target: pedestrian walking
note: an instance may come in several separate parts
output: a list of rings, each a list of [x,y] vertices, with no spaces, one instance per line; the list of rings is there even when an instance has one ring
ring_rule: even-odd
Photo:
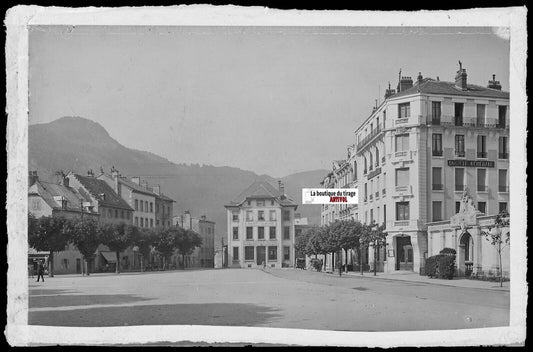
[[[337,265],[339,272],[339,276],[343,275],[342,274],[342,265],[340,260],[337,260]]]
[[[44,261],[40,261],[38,265],[37,274],[38,274],[37,278],[37,282],[39,282],[39,278],[42,278],[43,283],[44,281]]]

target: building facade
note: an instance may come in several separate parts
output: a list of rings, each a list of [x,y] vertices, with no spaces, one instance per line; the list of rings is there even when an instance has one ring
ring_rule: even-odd
[[[458,213],[465,190],[471,195],[474,206],[479,212],[478,216],[489,217],[509,206],[508,179],[509,93],[501,90],[501,86],[494,76],[487,87],[468,84],[466,70],[461,66],[455,75],[455,81],[449,82],[425,78],[420,73],[415,83],[410,77],[399,77],[397,91],[387,88],[384,102],[374,109],[372,114],[355,130],[359,186],[359,214],[363,223],[370,224],[385,224],[387,235],[385,256],[376,260],[388,272],[402,270],[419,272],[424,266],[426,258],[444,245],[459,250],[462,244],[460,235],[454,241],[448,238],[444,241],[438,236],[428,236],[428,224],[449,220]],[[442,233],[448,234],[455,225],[448,223],[450,228]],[[370,262],[374,261],[373,254],[370,250]]]
[[[199,234],[202,240],[202,245],[194,250],[192,254],[185,256],[185,267],[193,267],[214,268],[215,254],[215,222],[208,220],[206,216],[202,215],[199,219],[193,218],[189,210],[182,214],[174,217],[174,224],[185,229],[190,229]],[[181,261],[181,258],[177,258],[178,261]]]
[[[256,181],[224,207],[227,209],[228,261],[228,267],[255,268],[261,268],[265,266],[278,268],[283,267],[293,267],[295,258],[294,244],[295,230],[295,218],[294,213],[298,205],[285,194],[284,186],[279,181],[277,189],[265,181]]]

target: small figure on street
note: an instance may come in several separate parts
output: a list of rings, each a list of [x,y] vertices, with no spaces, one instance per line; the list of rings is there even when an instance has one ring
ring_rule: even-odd
[[[44,260],[39,262],[37,272],[37,282],[39,282],[39,278],[42,278],[42,282],[44,282]]]
[[[266,268],[266,264],[265,261],[262,261],[263,270],[264,269]]]
[[[339,276],[342,276],[342,265],[340,260],[337,260],[337,265],[339,273]]]

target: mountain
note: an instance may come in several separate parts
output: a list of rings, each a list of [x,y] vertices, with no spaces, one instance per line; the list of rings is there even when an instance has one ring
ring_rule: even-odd
[[[49,123],[30,125],[28,130],[29,142],[29,170],[37,170],[40,178],[54,182],[56,178],[55,173],[60,170],[84,174],[91,169],[98,175],[101,167],[107,174],[113,165],[121,174],[129,177],[138,175],[152,185],[159,184],[163,193],[175,200],[174,216],[189,209],[195,218],[204,215],[216,222],[217,233],[226,232],[226,210],[223,206],[256,180],[266,180],[276,187],[278,180],[267,175],[258,175],[252,172],[232,167],[218,167],[207,165],[187,164],[177,164],[155,154],[125,147],[111,137],[105,129],[97,123],[80,117],[64,117]],[[287,195],[301,205],[301,188],[320,187],[319,183],[328,171],[324,170],[315,170],[293,174],[282,178]],[[297,210],[303,217],[307,217],[310,223],[320,224],[320,206],[300,205]]]

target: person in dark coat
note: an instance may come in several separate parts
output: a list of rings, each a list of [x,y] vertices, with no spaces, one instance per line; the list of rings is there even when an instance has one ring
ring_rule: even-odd
[[[38,274],[37,281],[38,282],[39,282],[39,278],[42,278],[43,283],[44,281],[44,261],[40,261],[38,265],[37,273]]]

